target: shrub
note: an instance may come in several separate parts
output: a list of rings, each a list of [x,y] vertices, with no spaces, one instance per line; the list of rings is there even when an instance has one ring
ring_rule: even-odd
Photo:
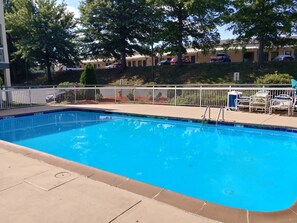
[[[288,74],[280,74],[274,73],[276,74],[267,74],[263,76],[257,78],[255,82],[255,83],[260,84],[290,84],[291,80],[293,77]]]
[[[80,83],[74,82],[62,82],[56,87],[61,88],[76,87],[82,87],[84,86]]]
[[[127,95],[127,97],[130,101],[134,101],[134,90],[130,90]]]
[[[158,101],[161,99],[162,95],[162,93],[161,92],[157,92],[159,93],[155,96],[155,100]]]
[[[175,94],[175,90],[168,90],[167,93],[167,97],[170,99],[174,98]],[[181,96],[182,94],[182,90],[176,90],[176,96]]]
[[[95,71],[94,67],[90,64],[87,64],[87,65],[81,75],[80,79],[80,83],[84,85],[96,85],[97,83],[95,72]]]
[[[95,100],[98,101],[102,100],[103,99],[103,95],[101,93],[97,93],[95,97]]]

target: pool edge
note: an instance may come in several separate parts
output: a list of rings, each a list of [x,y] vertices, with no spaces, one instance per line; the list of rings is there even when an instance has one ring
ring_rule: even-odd
[[[65,169],[81,175],[90,179],[104,183],[151,199],[171,205],[182,210],[208,218],[222,222],[251,223],[280,222],[284,223],[289,222],[297,222],[297,200],[294,205],[287,209],[274,212],[258,212],[229,207],[205,201],[178,193],[159,187],[128,178],[109,172],[99,169],[91,167],[42,152],[27,147],[21,146],[1,140],[0,141],[0,148],[1,148],[9,152],[17,153],[27,157],[41,161],[51,165]]]
[[[123,189],[173,206],[188,212],[192,213],[222,222],[226,222],[239,223],[243,222],[248,223],[266,223],[280,222],[284,223],[289,222],[297,222],[297,201],[289,208],[281,211],[271,212],[259,212],[251,211],[228,207],[209,202],[205,202],[201,200],[160,188],[152,188],[154,186],[137,181],[115,174],[98,169],[90,167],[61,158],[29,148],[17,145],[0,140],[0,146],[6,145],[9,148],[5,150],[21,154],[28,157],[42,161],[49,164],[69,170],[96,181],[99,181],[115,187]],[[116,111],[100,108],[55,107],[53,106],[50,108],[42,109],[38,111],[28,111],[10,115],[0,115],[0,119],[2,117],[32,115],[36,113],[47,113],[63,111],[73,111],[77,110],[84,111],[93,111],[143,117],[147,117],[165,119],[171,119],[183,121],[203,122],[201,119],[185,118],[180,118],[173,116],[151,115]],[[291,127],[262,124],[251,124],[236,122],[219,122],[219,124],[228,125],[242,125],[242,127],[249,127],[262,128],[281,131],[287,129],[294,132],[297,130]],[[158,194],[151,196],[155,190],[159,190]],[[216,124],[216,122],[212,120],[205,123]]]

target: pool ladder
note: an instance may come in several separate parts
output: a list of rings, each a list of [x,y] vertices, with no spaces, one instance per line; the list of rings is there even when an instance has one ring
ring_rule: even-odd
[[[212,119],[209,117],[211,117],[210,114],[211,116],[210,106],[207,106],[205,109],[204,113],[201,116],[202,120],[205,121],[206,119],[206,115],[208,111],[208,120]],[[221,120],[224,121],[224,107],[220,107],[220,109],[216,119],[216,125],[220,119],[221,116]]]
[[[207,106],[204,112],[201,116],[201,117],[203,121],[206,120],[206,114],[208,110],[208,120],[210,120],[210,106]]]
[[[216,121],[216,123],[217,125],[221,115],[222,117],[222,121],[224,121],[224,107],[220,107],[220,108]]]

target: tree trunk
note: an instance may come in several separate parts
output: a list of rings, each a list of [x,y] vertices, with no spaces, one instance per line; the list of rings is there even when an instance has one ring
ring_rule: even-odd
[[[178,35],[178,53],[177,57],[178,55],[177,61],[178,59],[178,67],[181,67],[182,65],[182,48],[183,50],[182,39],[183,28],[182,19],[182,7],[180,4],[179,8],[178,17],[178,32],[179,30]]]
[[[122,51],[121,49],[121,69],[122,71],[126,70],[126,53],[124,48]]]
[[[49,58],[49,54],[47,53],[46,52],[45,64],[46,62],[47,75],[48,83],[52,82],[51,67],[51,63]]]
[[[126,70],[126,43],[125,39],[122,39],[121,42],[122,42],[121,46],[122,44],[121,49],[121,71],[124,72],[122,71]]]
[[[153,30],[153,29],[151,26],[151,58],[152,64],[151,62],[152,66],[151,68],[152,78],[152,82],[154,82],[154,68],[155,64],[154,57],[154,48],[153,33],[154,35]]]
[[[264,41],[262,37],[260,37],[259,40],[259,44],[258,59],[258,68],[261,68],[263,66],[264,60]]]

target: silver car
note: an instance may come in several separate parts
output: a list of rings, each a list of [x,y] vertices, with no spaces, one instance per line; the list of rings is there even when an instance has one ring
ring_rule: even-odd
[[[280,55],[276,57],[271,61],[293,61],[294,59],[295,58],[290,55]]]

